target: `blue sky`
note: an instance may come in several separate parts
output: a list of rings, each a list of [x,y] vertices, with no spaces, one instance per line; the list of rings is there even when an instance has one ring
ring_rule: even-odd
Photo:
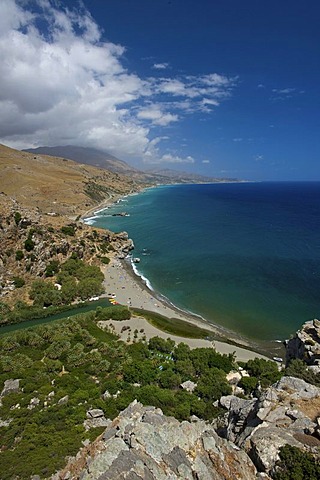
[[[81,3],[73,0],[0,0],[0,58],[2,69],[0,80],[0,142],[16,148],[49,145],[75,144],[103,149],[141,168],[170,168],[222,177],[234,177],[251,180],[320,180],[319,156],[320,4],[316,1],[271,1],[147,0],[85,0]]]

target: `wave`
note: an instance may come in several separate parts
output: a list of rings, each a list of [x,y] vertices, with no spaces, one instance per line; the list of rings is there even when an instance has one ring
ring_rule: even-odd
[[[148,278],[144,276],[144,275],[140,273],[132,259],[130,259],[130,262],[133,270],[136,275],[141,278],[141,279],[145,284],[148,288],[150,290],[153,292],[154,292],[154,288],[153,288],[151,283]]]

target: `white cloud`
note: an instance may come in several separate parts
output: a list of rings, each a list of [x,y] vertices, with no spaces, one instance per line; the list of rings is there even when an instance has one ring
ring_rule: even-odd
[[[176,155],[168,154],[164,154],[160,159],[160,163],[191,163],[191,164],[195,162],[194,158],[192,156],[188,156],[184,158],[180,157]]]
[[[235,142],[239,142],[243,141],[243,138],[239,137],[235,138],[233,138],[234,143]]]
[[[165,63],[157,63],[152,66],[153,69],[163,70],[168,68],[169,67],[169,63],[163,62]]]
[[[151,132],[179,121],[185,116],[197,112],[209,112],[230,95],[236,83],[236,79],[214,73],[200,76],[183,76],[179,78],[141,78],[125,69],[122,58],[125,52],[125,47],[104,40],[102,33],[88,11],[81,7],[76,10],[63,8],[63,3],[52,0],[0,0],[0,142],[18,148],[44,145],[75,144],[100,148],[125,158],[131,156],[171,163],[177,162],[192,162],[193,158],[160,152],[161,135],[151,140]],[[153,64],[155,69],[163,70],[170,65],[164,63]]]
[[[272,92],[279,94],[288,94],[292,93],[297,89],[293,88],[286,88],[282,89],[273,89]]]
[[[206,159],[201,161],[203,162],[201,163],[206,164],[210,164],[210,160]]]
[[[170,124],[171,122],[175,122],[179,119],[178,115],[169,113],[162,111],[161,107],[157,105],[150,105],[149,107],[141,109],[138,113],[137,116],[138,119],[146,120],[150,120],[153,125],[166,126]]]

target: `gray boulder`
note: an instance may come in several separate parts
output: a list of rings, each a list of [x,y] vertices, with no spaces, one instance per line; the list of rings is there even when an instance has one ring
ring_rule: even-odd
[[[160,409],[153,407],[145,407],[141,404],[134,401],[107,427],[103,436],[90,446],[90,456],[86,450],[60,473],[60,479],[67,471],[74,472],[72,479],[79,478],[83,480],[119,480],[123,479],[136,480],[165,480],[169,479],[194,480],[193,478],[219,480],[232,479],[255,480],[257,472],[252,462],[246,453],[227,440],[220,438],[211,426],[202,420],[192,423],[186,421],[180,422],[174,418],[164,416]]]

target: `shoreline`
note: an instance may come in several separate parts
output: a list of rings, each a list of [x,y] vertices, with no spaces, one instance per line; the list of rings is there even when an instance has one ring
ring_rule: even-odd
[[[256,357],[262,358],[270,360],[270,357],[254,350],[250,349],[251,345],[244,342],[240,342],[223,332],[217,327],[198,317],[178,309],[155,292],[149,289],[141,278],[136,275],[128,262],[113,257],[108,265],[103,267],[103,272],[105,276],[104,284],[106,289],[106,296],[115,296],[114,299],[119,304],[134,308],[157,313],[169,319],[177,319],[188,323],[208,331],[208,335],[212,334],[214,340],[202,339],[197,339],[174,335],[166,332],[152,325],[143,316],[133,316],[130,320],[118,322],[114,321],[108,321],[105,323],[111,325],[124,341],[128,340],[128,330],[130,326],[132,331],[144,329],[144,335],[148,339],[154,336],[159,336],[163,338],[171,338],[177,343],[182,342],[186,343],[192,348],[200,347],[205,348],[215,348],[218,353],[227,354],[235,352],[237,360],[242,361],[247,361]],[[127,330],[121,331],[124,326]]]
[[[264,348],[257,344],[250,343],[250,341],[241,337],[236,333],[210,323],[205,319],[200,316],[178,308],[160,293],[153,290],[148,287],[148,280],[135,271],[132,262],[127,259],[121,260],[114,255],[110,259],[110,264],[101,267],[105,277],[104,285],[107,292],[102,297],[115,295],[115,301],[120,304],[152,312],[158,313],[169,319],[176,318],[183,321],[206,330],[214,336],[214,346],[219,353],[231,353],[236,351],[236,355],[239,360],[247,361],[248,359],[258,357],[270,360],[274,356],[280,355],[271,348]],[[139,194],[143,189],[137,192],[131,192],[125,195],[118,195],[110,197],[100,204],[84,213],[81,217],[81,220],[88,225],[91,225],[85,222],[95,216],[95,214],[108,208],[115,204],[121,199],[133,194]],[[146,319],[142,319],[153,331],[152,337],[156,335],[173,338],[172,335],[152,326]],[[178,341],[187,343],[192,339],[185,337],[177,337]],[[206,341],[206,347],[212,346],[208,341],[199,339],[198,340],[202,347]],[[135,316],[129,321],[133,327]],[[120,322],[123,326],[125,322]]]

